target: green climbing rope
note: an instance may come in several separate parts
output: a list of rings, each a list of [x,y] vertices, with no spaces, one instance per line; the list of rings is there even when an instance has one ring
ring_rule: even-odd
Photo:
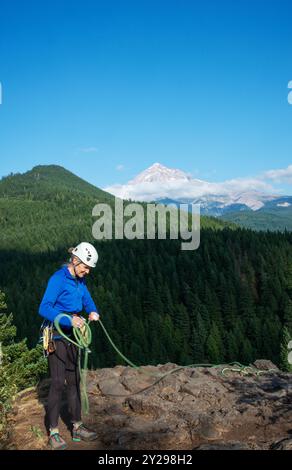
[[[191,364],[183,366],[179,366],[170,370],[163,374],[158,374],[152,373],[148,371],[140,369],[140,366],[137,365],[124,356],[114,343],[111,338],[103,324],[99,318],[99,322],[105,334],[109,341],[112,346],[124,361],[130,365],[130,366],[140,370],[140,372],[155,377],[159,379],[149,386],[137,392],[131,394],[123,395],[110,395],[113,396],[127,396],[134,395],[141,392],[146,390],[154,385],[159,381],[166,377],[166,376],[185,368],[196,368],[200,367],[217,368],[222,368],[221,373],[225,377],[227,371],[236,372],[240,373],[240,375],[249,375],[253,374],[257,376],[264,373],[268,373],[276,371],[275,369],[263,370],[259,370],[252,366],[247,366],[243,365],[238,362],[232,362],[228,364],[221,364],[199,363]]]
[[[176,367],[162,374],[160,373],[155,373],[142,369],[126,357],[117,347],[114,343],[99,317],[98,321],[101,326],[108,340],[114,349],[123,360],[132,367],[139,370],[143,374],[152,376],[158,378],[155,382],[148,386],[136,392],[124,395],[108,394],[107,395],[118,397],[126,397],[140,393],[152,387],[161,380],[167,376],[185,368],[196,368],[200,367],[217,368],[221,368],[221,375],[226,376],[227,371],[240,373],[241,376],[253,374],[257,376],[264,373],[270,373],[276,371],[275,369],[259,370],[252,366],[247,366],[243,365],[238,362],[234,362],[227,364],[196,363],[183,366]],[[85,352],[83,367],[80,371],[82,387],[82,395],[83,399],[82,406],[85,413],[88,413],[89,407],[88,398],[86,388],[86,373],[87,369],[89,348],[92,338],[89,322],[85,322],[82,329],[73,327],[73,332],[76,342],[64,334],[60,327],[59,322],[62,317],[72,318],[66,314],[59,314],[56,318],[54,323],[59,334]]]
[[[87,392],[87,386],[86,384],[87,380],[88,358],[88,354],[91,352],[89,348],[92,340],[92,333],[90,327],[90,322],[84,322],[82,328],[77,328],[73,326],[73,333],[75,340],[66,335],[61,328],[60,323],[61,318],[68,318],[71,322],[72,318],[70,315],[61,313],[55,318],[54,323],[55,327],[59,334],[63,337],[68,341],[76,346],[80,349],[80,353],[78,355],[78,366],[80,375],[81,389],[81,397],[82,409],[86,416],[89,412],[89,402]],[[83,367],[81,367],[81,351],[84,351],[84,356]]]

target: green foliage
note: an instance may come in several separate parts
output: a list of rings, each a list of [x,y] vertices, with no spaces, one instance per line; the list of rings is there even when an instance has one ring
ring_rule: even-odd
[[[6,306],[4,295],[0,290],[0,341],[1,351],[0,374],[0,441],[6,437],[7,427],[6,419],[8,413],[11,408],[15,394],[19,391],[23,389],[36,384],[40,378],[46,374],[47,370],[47,363],[43,356],[41,347],[29,350],[25,339],[20,342],[15,342],[16,328],[13,324],[13,318],[12,314],[2,313]]]
[[[44,438],[44,435],[40,428],[37,426],[32,425],[30,428],[32,435],[37,438],[40,439]]]
[[[292,340],[292,336],[290,332],[286,326],[284,326],[282,332],[281,344],[280,353],[280,361],[279,365],[282,370],[288,372],[292,372],[292,365],[288,361],[288,354],[291,350],[292,349],[291,347],[288,351],[288,343]]]

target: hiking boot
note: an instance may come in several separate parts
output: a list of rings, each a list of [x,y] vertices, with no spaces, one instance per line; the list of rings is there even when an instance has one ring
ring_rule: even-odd
[[[82,440],[87,441],[92,441],[96,439],[97,439],[97,434],[96,432],[89,429],[82,424],[80,424],[77,428],[73,427],[72,434],[72,440],[76,442],[78,442]]]
[[[66,443],[60,435],[59,433],[53,433],[55,434],[51,434],[49,438],[49,444],[52,450],[62,450],[68,447]]]

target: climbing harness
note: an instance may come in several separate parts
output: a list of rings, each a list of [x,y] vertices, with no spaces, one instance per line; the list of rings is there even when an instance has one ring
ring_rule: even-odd
[[[247,366],[243,365],[238,362],[234,362],[227,364],[203,364],[199,364],[199,363],[176,367],[164,373],[155,373],[141,369],[141,367],[135,364],[125,356],[123,354],[117,347],[112,340],[99,317],[98,323],[102,326],[103,331],[111,345],[122,359],[133,368],[137,369],[140,373],[157,378],[155,382],[144,388],[135,392],[122,395],[123,394],[114,394],[106,393],[107,396],[122,397],[127,397],[138,394],[149,389],[167,376],[186,368],[196,368],[200,367],[217,368],[221,368],[221,375],[226,376],[228,372],[234,372],[238,373],[242,376],[251,375],[259,376],[260,374],[269,373],[276,371],[275,369],[259,370],[252,366]],[[86,377],[88,361],[88,354],[92,351],[88,350],[92,340],[92,336],[90,326],[90,321],[85,321],[83,326],[80,328],[73,327],[73,332],[75,339],[75,341],[65,335],[60,326],[59,322],[62,317],[71,317],[66,314],[59,314],[55,319],[54,323],[57,330],[60,334],[62,336],[70,342],[76,345],[79,349],[84,351],[84,358],[83,367],[81,370],[80,357],[79,353],[79,365],[82,389],[82,408],[87,415],[89,408],[89,404],[86,387]]]

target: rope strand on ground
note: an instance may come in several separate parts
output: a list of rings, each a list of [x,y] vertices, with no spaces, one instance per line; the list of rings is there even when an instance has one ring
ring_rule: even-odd
[[[222,368],[221,373],[225,377],[227,371],[232,372],[237,372],[241,375],[254,375],[258,376],[261,374],[274,372],[277,369],[260,370],[250,365],[248,366],[243,365],[238,362],[234,362],[221,364],[199,363],[176,367],[165,373],[155,373],[141,369],[141,366],[136,365],[121,352],[114,343],[99,317],[98,321],[105,335],[113,348],[126,363],[133,368],[137,369],[142,373],[149,376],[156,377],[157,379],[154,383],[136,392],[125,394],[113,394],[107,393],[106,396],[127,397],[138,394],[147,390],[154,386],[160,381],[167,376],[186,368],[196,368],[201,367],[218,368]],[[83,368],[81,368],[80,355],[79,356],[79,366],[82,390],[82,408],[85,414],[88,414],[89,410],[89,403],[86,386],[88,359],[88,354],[92,351],[88,350],[92,340],[92,333],[90,327],[90,321],[84,323],[82,328],[73,327],[73,333],[76,341],[73,340],[66,335],[62,330],[60,326],[60,319],[64,317],[71,318],[68,314],[59,314],[55,319],[54,323],[56,328],[60,335],[64,337],[68,341],[77,346],[80,350],[84,350],[84,357]]]

